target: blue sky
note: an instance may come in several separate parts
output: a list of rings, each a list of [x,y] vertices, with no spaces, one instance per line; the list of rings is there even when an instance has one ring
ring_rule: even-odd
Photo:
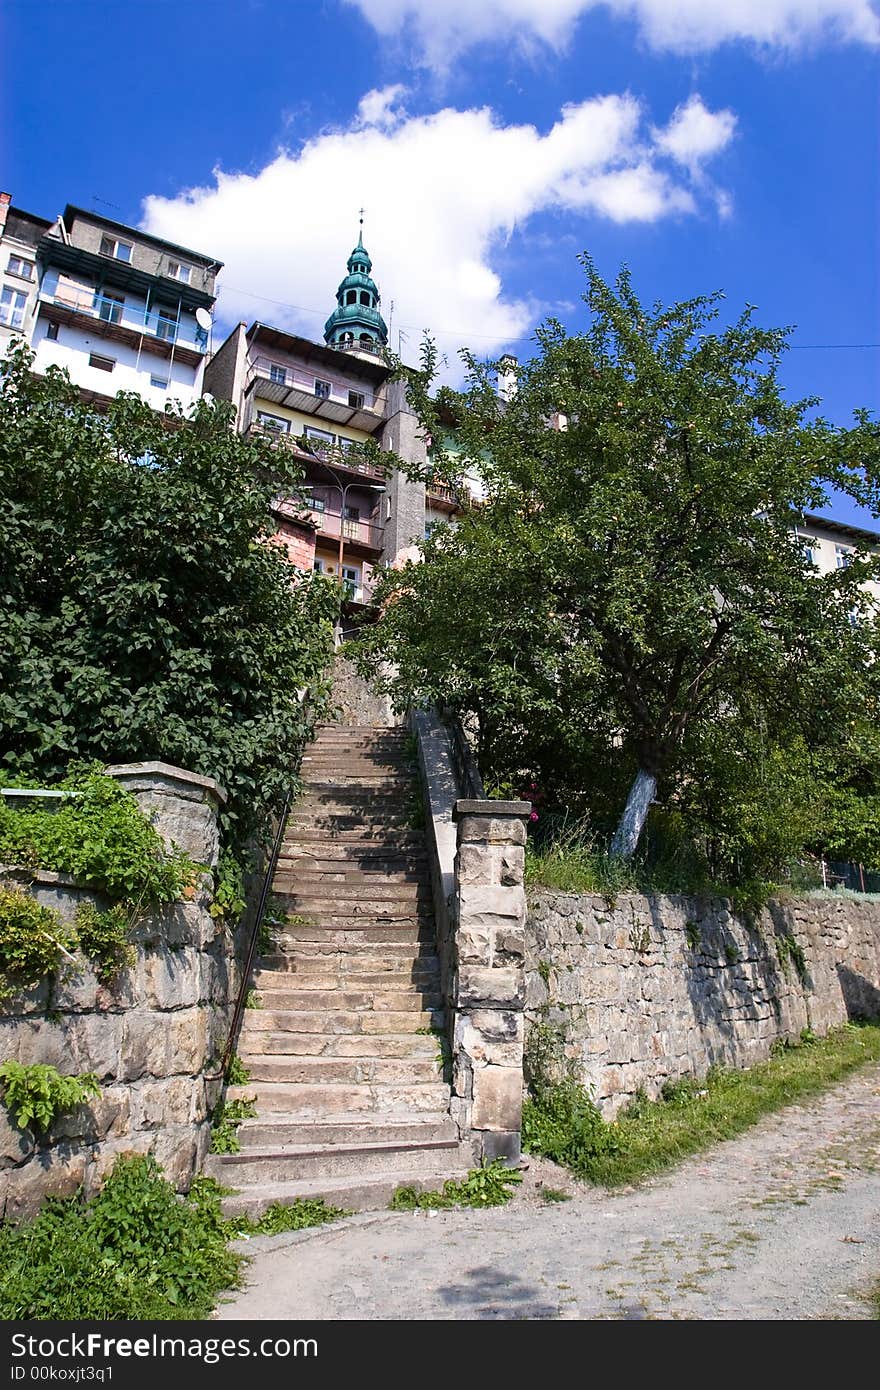
[[[19,206],[50,217],[70,201],[154,230],[226,261],[217,313],[221,326],[256,317],[319,338],[365,205],[365,236],[396,346],[413,353],[423,328],[434,330],[451,361],[462,343],[490,356],[507,347],[527,357],[534,324],[553,312],[574,329],[583,319],[576,254],[587,248],[608,277],[627,261],[642,298],[670,301],[721,287],[731,313],[752,302],[762,323],[796,325],[783,377],[792,395],[819,394],[827,417],[844,424],[857,405],[879,406],[880,304],[878,265],[878,78],[880,19],[869,0],[391,0],[51,0],[36,13],[30,0],[2,0],[1,182]],[[857,519],[847,503],[834,514]]]

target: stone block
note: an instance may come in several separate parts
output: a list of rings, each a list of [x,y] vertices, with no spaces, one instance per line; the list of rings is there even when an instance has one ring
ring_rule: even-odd
[[[191,1121],[193,1091],[198,1083],[185,1077],[176,1076],[160,1080],[142,1082],[131,1089],[131,1121],[133,1129],[152,1129],[173,1125],[186,1125]]]
[[[149,1152],[153,1135],[149,1130],[134,1134],[130,1133],[117,1137],[110,1137],[93,1149],[86,1166],[84,1182],[84,1189],[87,1196],[92,1196],[100,1189],[106,1176],[111,1172],[118,1158],[145,1154]]]
[[[478,1161],[489,1163],[499,1159],[503,1160],[508,1167],[518,1167],[521,1156],[521,1135],[519,1130],[507,1132],[488,1130],[480,1130],[481,1142]]]
[[[96,974],[92,966],[83,958],[78,958],[77,966],[68,968],[56,983],[52,1003],[53,1009],[65,1012],[76,1012],[92,1010],[96,1007],[97,994],[99,986]]]
[[[493,935],[491,927],[474,923],[469,917],[460,922],[456,935],[456,944],[458,960],[462,964],[491,966],[493,957]]]
[[[473,1106],[471,1120],[473,1128],[477,1130],[491,1130],[508,1133],[520,1130],[522,1110],[522,1070],[514,1067],[488,1065],[484,1067],[475,1068],[473,1078]]]
[[[203,1009],[194,1008],[167,1016],[165,1023],[168,1034],[168,1053],[167,1070],[169,1075],[180,1073],[191,1075],[201,1070],[206,1052],[206,1017]]]
[[[195,1172],[197,1149],[197,1136],[195,1131],[190,1125],[165,1127],[155,1133],[152,1150],[166,1178],[179,1191],[188,1191]]]
[[[526,841],[526,827],[524,821],[517,818],[466,815],[458,819],[458,842],[460,846],[467,843],[486,844],[505,844],[525,846]]]
[[[145,1008],[132,1011],[124,1016],[120,1056],[120,1077],[129,1080],[137,1079],[145,1075],[161,1076],[166,1073],[168,1046],[168,1018]]]
[[[123,1032],[123,1015],[90,1013],[67,1016],[64,1020],[64,1027],[71,1056],[66,1071],[73,1066],[77,1072],[94,1072],[100,1079],[119,1076],[121,1068],[121,1051]]]
[[[53,1066],[62,1073],[73,1071],[72,1058],[66,1019],[59,1023],[50,1022],[46,1019],[30,1018],[20,1024],[17,1030],[17,1060],[24,1065],[42,1064]]]
[[[11,1117],[5,1109],[0,1109],[0,1170],[21,1164],[34,1152],[35,1142],[30,1130],[22,1129],[13,1124]]]
[[[143,987],[147,1004],[161,1010],[175,1010],[192,1006],[199,1001],[201,990],[201,964],[199,955],[191,946],[172,950],[165,944],[154,950],[145,952],[143,962]]]
[[[47,1197],[68,1197],[74,1195],[84,1182],[88,1157],[84,1151],[65,1146],[56,1148],[37,1150],[31,1158],[20,1167],[6,1171],[8,1187],[4,1214],[7,1220],[18,1221],[34,1217]]]
[[[111,1135],[118,1135],[127,1131],[129,1120],[129,1091],[127,1087],[102,1088],[101,1094],[88,1103],[59,1114],[53,1122],[49,1132],[49,1139],[53,1143],[65,1140],[79,1140],[88,1143],[94,1143]]]
[[[479,925],[495,929],[513,926],[518,927],[524,926],[526,915],[525,897],[521,888],[505,887],[499,884],[461,884],[458,895],[458,924]]]
[[[49,979],[45,979],[27,990],[18,990],[0,999],[0,1021],[9,1018],[16,1018],[38,1013],[44,1012],[48,1004],[51,985]]]
[[[526,947],[524,925],[496,928],[494,943],[494,961],[499,964],[519,964],[524,959]]]
[[[458,972],[458,1008],[477,1008],[496,1005],[509,1008],[520,1008],[524,1005],[525,991],[524,971],[514,967],[488,968],[462,965]]]
[[[453,1034],[453,1051],[464,1050],[477,1065],[489,1063],[496,1065],[522,1069],[524,1023],[523,1014],[500,1010],[501,1020],[496,1024],[493,1017],[494,1011],[477,1011],[473,1014],[458,1014],[455,1020]]]

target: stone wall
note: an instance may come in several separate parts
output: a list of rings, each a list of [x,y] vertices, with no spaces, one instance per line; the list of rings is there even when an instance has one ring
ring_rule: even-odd
[[[389,696],[378,693],[359,675],[351,662],[337,653],[334,661],[332,681],[332,699],[340,724],[347,727],[363,725],[383,728],[402,725],[404,719],[393,712]]]
[[[772,903],[751,921],[733,914],[726,900],[707,901],[675,896],[620,895],[612,907],[603,897],[534,891],[530,896],[526,936],[526,1010],[528,1030],[543,1021],[565,1038],[565,1051],[606,1115],[611,1115],[641,1087],[655,1097],[667,1079],[704,1074],[714,1063],[744,1068],[766,1058],[775,1040],[798,1037],[805,1027],[820,1035],[853,1017],[880,1017],[880,902],[826,894]]]
[[[137,961],[111,985],[102,985],[85,959],[66,967],[58,977],[0,1004],[0,1058],[51,1064],[64,1074],[97,1073],[102,1094],[88,1105],[59,1116],[45,1137],[16,1129],[7,1111],[0,1107],[0,1216],[16,1219],[33,1213],[44,1196],[94,1190],[119,1153],[152,1152],[176,1186],[186,1190],[210,1143],[208,1113],[220,1094],[219,1066],[239,978],[237,945],[230,928],[210,915],[207,877],[188,901],[176,903],[142,921],[132,932]],[[173,838],[200,862],[211,864],[217,851],[216,809],[224,794],[215,783],[164,765],[137,764],[115,769],[115,774],[130,787],[165,838]],[[31,875],[6,869],[3,878],[20,882],[39,902],[71,920],[82,901],[108,904],[64,875],[41,872]]]

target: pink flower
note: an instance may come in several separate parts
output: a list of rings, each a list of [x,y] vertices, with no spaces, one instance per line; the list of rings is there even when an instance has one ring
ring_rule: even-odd
[[[529,816],[530,822],[534,822],[538,821],[539,817],[537,810],[532,810]]]

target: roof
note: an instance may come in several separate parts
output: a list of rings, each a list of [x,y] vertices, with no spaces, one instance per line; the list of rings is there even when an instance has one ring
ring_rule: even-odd
[[[177,244],[134,227],[108,218],[103,215],[68,203],[62,216],[66,226],[75,218],[80,217],[119,232],[131,235],[160,247],[166,248],[179,253],[186,257],[218,269],[222,268],[223,263],[208,255]]]
[[[375,362],[366,360],[362,357],[318,343],[273,327],[256,320],[248,329],[246,336],[250,343],[257,340],[308,360],[315,360],[332,367],[338,372],[380,383],[386,380],[391,372],[391,368],[378,358]]]
[[[4,233],[4,237],[17,237],[31,244],[30,238],[21,234],[26,230],[32,231],[37,239],[44,234],[53,223],[49,220],[27,212],[10,204],[8,208]]]
[[[880,546],[880,532],[844,523],[815,514],[802,513],[799,524],[806,526],[814,526],[848,538],[854,541],[874,546]]]

